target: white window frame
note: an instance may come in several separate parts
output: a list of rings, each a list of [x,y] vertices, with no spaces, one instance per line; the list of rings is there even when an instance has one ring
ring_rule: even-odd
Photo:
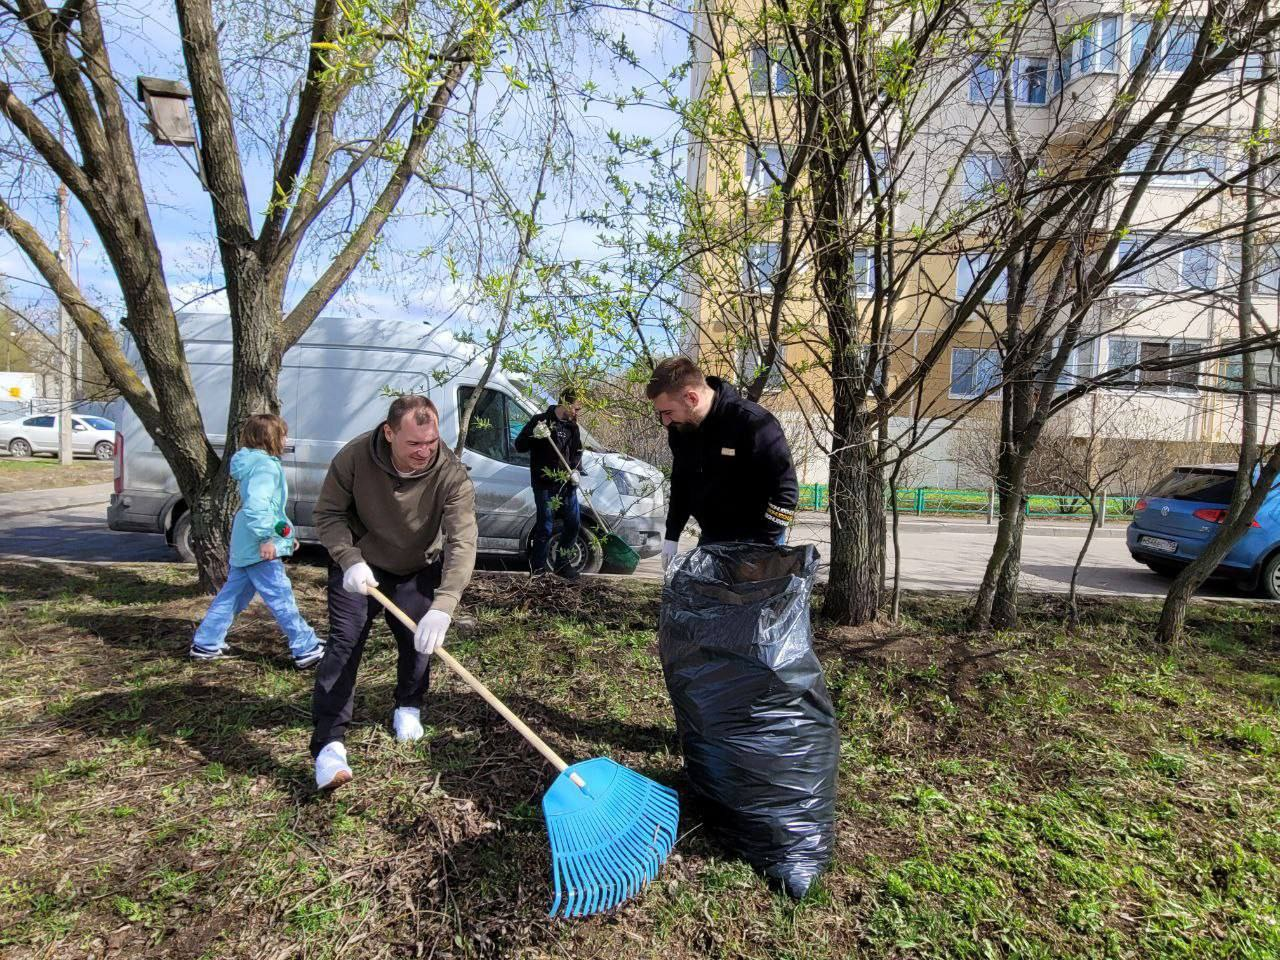
[[[795,92],[795,71],[786,65],[778,52],[786,52],[790,48],[756,44],[749,49],[748,77],[750,93],[755,96],[793,96]],[[757,81],[763,72],[767,76],[766,82],[762,84]]]
[[[1186,69],[1187,64],[1172,68],[1168,66],[1170,41],[1174,39],[1189,36],[1190,48],[1186,55],[1189,59],[1194,48],[1199,32],[1202,28],[1202,22],[1196,18],[1179,18],[1168,25],[1161,40],[1161,45],[1153,60],[1152,68],[1154,73],[1179,73]],[[1129,48],[1128,64],[1130,71],[1136,71],[1145,47],[1150,38],[1154,22],[1141,17],[1132,21],[1132,29],[1128,32],[1127,41]],[[1145,35],[1140,47],[1137,41],[1138,32],[1145,27]]]
[[[1253,352],[1253,356],[1257,385],[1261,387],[1280,387],[1280,348],[1267,348]],[[1238,354],[1222,358],[1221,378],[1228,384],[1240,385],[1243,374],[1243,356]]]
[[[1151,371],[1134,370],[1128,375],[1133,379],[1125,381],[1112,381],[1111,388],[1164,395],[1193,395],[1199,393],[1199,381],[1203,373],[1203,360],[1192,367],[1179,370]],[[1133,344],[1137,347],[1133,362],[1141,362],[1143,345],[1160,345],[1165,347],[1169,356],[1187,352],[1199,352],[1206,344],[1207,340],[1192,338],[1123,335],[1112,335],[1107,337],[1107,355],[1106,370],[1116,369],[1120,365],[1116,359],[1117,346],[1123,344]],[[1167,380],[1189,374],[1194,377],[1195,386],[1170,383],[1156,385],[1142,382],[1144,377]]]
[[[1074,76],[1118,73],[1121,59],[1121,18],[1117,15],[1106,15],[1095,18],[1089,25],[1088,36],[1072,41],[1069,64],[1066,70],[1065,81]],[[1111,24],[1112,36],[1108,44],[1104,39],[1104,24]],[[1086,44],[1092,44],[1087,50]]]
[[[987,269],[992,253],[961,253],[956,270],[956,292],[957,300],[964,300],[979,276]],[[983,298],[982,303],[1003,303],[1008,299],[1008,271],[1002,271],[999,279],[989,287]],[[967,273],[968,280],[964,282]]]
[[[754,198],[766,196],[774,186],[780,185],[786,176],[786,169],[790,161],[790,155],[794,150],[794,146],[774,143],[761,143],[758,149],[764,152],[763,157],[752,144],[747,146],[744,161],[744,187],[748,196]],[[771,153],[776,154],[776,159],[770,156]],[[775,170],[775,162],[779,165]]]
[[[998,351],[993,348],[987,348],[952,346],[950,350],[950,364],[948,390],[948,396],[952,399],[974,399],[997,396],[996,387],[998,387],[1001,370],[1001,363]],[[963,371],[973,379],[973,389],[969,392],[963,392],[956,389],[957,373],[957,361],[961,352],[973,355],[973,359]],[[994,364],[995,372],[995,380],[987,385],[987,389],[978,389],[978,376],[979,365],[985,360],[989,364]]]
[[[875,288],[877,264],[874,248],[857,248],[854,252],[854,272],[855,298],[870,299],[875,296]]]
[[[1014,58],[1012,65],[1014,88],[1014,102],[1020,106],[1045,107],[1051,97],[1050,82],[1051,59],[1046,56],[1022,56]],[[992,104],[999,96],[1009,68],[1003,64],[994,67],[988,66],[989,56],[975,55],[971,62],[967,91],[967,102],[975,104]],[[1025,96],[1024,82],[1027,64],[1033,61],[1044,64],[1044,100],[1039,102],[1031,100],[1029,96]],[[990,92],[984,91],[982,77],[989,77]]]
[[[978,151],[965,155],[962,168],[964,181],[964,197],[966,201],[974,201],[987,194],[993,192],[998,183],[1004,179],[1006,158],[1002,154],[986,151]],[[983,183],[976,187],[969,175],[971,167],[980,169],[983,175]]]
[[[761,366],[764,354],[768,351],[770,341],[762,340],[757,351],[755,344],[747,344],[738,350],[738,381],[740,386],[744,387],[754,379],[755,371]],[[775,362],[769,372],[764,388],[764,393],[777,393],[784,389],[785,385],[784,373],[779,363]],[[785,361],[785,346],[778,348],[778,360]]]
[[[1187,172],[1153,172],[1152,182],[1161,186],[1200,188],[1213,183],[1216,177],[1222,177],[1226,173],[1227,159],[1218,152],[1216,143],[1184,143],[1170,147],[1162,164],[1164,170],[1182,170]],[[1145,173],[1155,149],[1155,144],[1141,143],[1130,152],[1121,169],[1121,176],[1136,178]]]
[[[1047,106],[1051,97],[1050,90],[1050,80],[1051,59],[1046,56],[1023,56],[1015,58],[1015,101],[1021,105],[1038,107]],[[1035,101],[1024,95],[1030,92],[1024,85],[1026,78],[1026,66],[1032,62],[1043,64],[1044,71],[1043,88],[1043,100]]]
[[[1196,246],[1183,248],[1179,255],[1178,274],[1183,290],[1200,291],[1214,290],[1218,287],[1220,279],[1220,268],[1222,264],[1222,244],[1217,241],[1209,241]],[[1188,271],[1195,257],[1206,256],[1209,270],[1205,282],[1201,283],[1189,276]]]
[[[772,276],[777,271],[777,261],[780,251],[780,244],[775,241],[766,241],[749,245],[744,255],[742,282],[744,291],[762,294],[773,294]],[[773,248],[773,255],[771,259],[773,267],[767,274],[759,269],[760,260],[754,256],[756,252]]]

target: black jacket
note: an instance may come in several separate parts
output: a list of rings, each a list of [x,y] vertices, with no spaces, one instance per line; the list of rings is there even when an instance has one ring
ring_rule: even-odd
[[[560,488],[564,482],[565,468],[550,445],[553,441],[572,470],[583,472],[581,467],[583,451],[580,430],[576,422],[560,420],[555,413],[556,406],[551,406],[545,412],[530,419],[513,442],[517,452],[529,452],[531,485],[536,488]],[[541,440],[533,437],[532,432],[537,424],[546,422],[551,431],[551,440]]]
[[[691,515],[700,524],[703,542],[742,541],[772,541],[791,523],[798,500],[797,477],[785,436],[776,418],[761,406],[738,395],[736,389],[714,376],[706,379],[717,395],[707,416],[697,428],[687,432],[669,426],[668,437],[673,456],[670,501],[665,538],[676,542]]]

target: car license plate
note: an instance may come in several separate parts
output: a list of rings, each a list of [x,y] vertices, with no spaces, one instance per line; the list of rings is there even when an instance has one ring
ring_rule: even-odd
[[[1139,544],[1158,551],[1166,553],[1176,553],[1178,544],[1171,540],[1149,536],[1141,536],[1139,539]]]

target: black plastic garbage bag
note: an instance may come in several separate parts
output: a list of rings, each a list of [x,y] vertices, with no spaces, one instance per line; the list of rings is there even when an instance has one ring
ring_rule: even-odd
[[[794,548],[746,543],[728,543],[703,546],[676,560],[664,586],[660,628],[660,654],[691,786],[707,807],[706,826],[731,853],[740,856],[794,897],[801,897],[832,859],[839,738],[834,712],[820,664],[813,650],[809,606],[819,556],[812,544]]]

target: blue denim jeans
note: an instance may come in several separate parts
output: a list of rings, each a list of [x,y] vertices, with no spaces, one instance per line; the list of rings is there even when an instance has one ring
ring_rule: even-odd
[[[236,616],[246,608],[256,594],[260,595],[287,637],[291,654],[296,657],[309,651],[319,642],[316,633],[299,612],[283,562],[277,559],[258,563],[245,567],[232,567],[226,582],[212,602],[193,639],[194,645],[206,650],[221,650],[225,645],[226,635]]]
[[[537,486],[533,488],[536,516],[531,545],[531,566],[534,571],[550,569],[548,563],[549,542],[552,534],[555,515],[559,514],[563,521],[560,543],[571,544],[576,540],[580,525],[580,510],[576,488],[566,483],[562,488]],[[558,508],[554,509],[551,500],[559,498]]]

